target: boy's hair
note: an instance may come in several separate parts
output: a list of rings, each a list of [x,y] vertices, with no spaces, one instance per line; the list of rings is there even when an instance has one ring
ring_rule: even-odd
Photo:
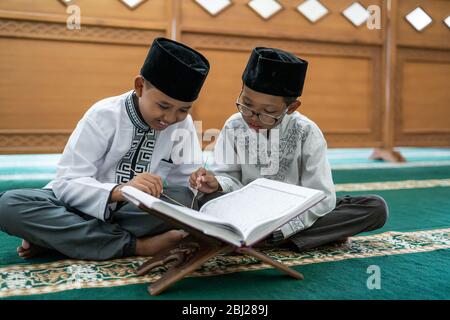
[[[145,85],[147,89],[150,89],[154,87],[150,82],[151,81],[146,80],[145,78],[141,76],[143,78],[144,82]]]
[[[288,97],[284,96],[283,99],[286,104],[287,107],[288,105],[288,107],[298,99],[298,97]],[[245,85],[243,82],[241,90],[243,90]]]
[[[298,97],[283,97],[284,102],[285,102],[288,107],[298,99]]]

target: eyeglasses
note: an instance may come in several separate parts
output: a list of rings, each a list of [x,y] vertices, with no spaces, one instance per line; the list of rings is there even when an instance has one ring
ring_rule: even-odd
[[[240,95],[236,102],[236,105],[240,113],[244,116],[250,118],[254,116],[252,115],[256,115],[261,122],[262,123],[268,125],[273,125],[275,124],[287,114],[288,108],[280,115],[279,116],[275,116],[264,113],[256,112],[254,111],[249,107],[239,102],[239,101]]]

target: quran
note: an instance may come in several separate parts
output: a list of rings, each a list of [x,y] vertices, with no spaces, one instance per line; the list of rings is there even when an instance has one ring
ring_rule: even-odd
[[[207,202],[199,211],[173,204],[168,203],[141,191],[133,187],[127,186],[122,189],[123,194],[126,199],[137,206],[143,206],[169,217],[193,228],[207,235],[221,240],[237,247],[252,246],[292,219],[301,214],[325,198],[322,191],[261,178],[255,180],[237,191],[231,192]]]

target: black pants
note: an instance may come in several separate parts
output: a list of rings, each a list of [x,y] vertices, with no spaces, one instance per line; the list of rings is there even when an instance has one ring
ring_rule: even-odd
[[[315,224],[304,230],[300,231],[281,243],[297,250],[302,251],[315,248],[319,246],[344,239],[358,234],[364,232],[372,231],[383,227],[387,220],[388,216],[388,208],[386,203],[383,198],[375,195],[368,195],[366,196],[347,196],[338,198],[335,209],[324,216],[316,220]]]

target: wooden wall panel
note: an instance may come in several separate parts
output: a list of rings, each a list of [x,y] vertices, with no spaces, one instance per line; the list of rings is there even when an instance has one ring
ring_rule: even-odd
[[[0,3],[0,93],[0,153],[61,152],[69,135],[84,112],[94,103],[103,98],[123,93],[133,88],[133,79],[138,74],[149,47],[154,38],[158,36],[166,36],[171,33],[172,5],[170,1],[157,0],[147,1],[135,10],[131,10],[118,1],[102,0],[96,1],[78,0],[74,2],[81,7],[81,30],[69,30],[66,26],[67,13],[64,5],[57,0],[38,1],[26,0],[5,0]]]
[[[214,129],[221,129],[226,119],[237,111],[235,103],[242,86],[241,76],[248,59],[248,53],[245,51],[225,51],[208,48],[206,49],[200,49],[209,59],[211,66],[210,72],[200,95],[199,99],[195,102],[192,114],[194,120],[201,121],[203,130]]]
[[[444,0],[399,0],[397,10],[392,13],[396,16],[397,40],[395,47],[397,57],[393,70],[396,80],[393,84],[393,95],[394,111],[393,116],[395,125],[394,130],[394,145],[417,146],[450,146],[450,94],[448,89],[450,81],[450,28],[445,25],[443,20],[450,15],[450,1]],[[422,8],[433,20],[431,24],[420,32],[414,29],[404,17],[418,7]]]
[[[404,63],[403,70],[403,79],[402,104],[403,132],[408,133],[414,132],[415,133],[450,133],[450,117],[449,110],[450,93],[448,80],[450,76],[450,61],[447,63],[432,63],[424,61],[425,62],[414,62]],[[433,73],[433,77],[428,76]]]
[[[0,42],[0,60],[10,63],[1,67],[0,90],[0,127],[5,130],[12,129],[65,129],[73,128],[82,115],[95,101],[108,96],[120,94],[132,88],[134,83],[134,78],[138,73],[146,54],[146,48],[135,46],[125,46],[105,44],[77,43],[22,39],[12,39],[2,38]]]
[[[300,111],[317,123],[321,128],[332,145],[351,146],[356,140],[358,144],[368,146],[379,145],[381,140],[380,117],[382,110],[382,100],[379,95],[381,79],[379,71],[381,62],[379,49],[370,46],[364,47],[321,44],[306,42],[299,43],[286,40],[258,39],[227,36],[216,36],[185,34],[184,41],[207,55],[211,62],[212,68],[200,97],[193,111],[194,120],[203,120],[203,129],[221,128],[225,119],[236,112],[235,100],[239,94],[242,84],[241,78],[252,47],[263,44],[288,50],[308,60],[310,64],[301,101],[302,105]]]
[[[237,110],[234,103],[242,85],[241,76],[252,49],[257,46],[267,46],[280,48],[294,53],[310,62],[306,83],[301,100],[303,104],[300,111],[317,123],[324,132],[330,146],[382,146],[382,137],[381,118],[384,106],[383,65],[383,40],[385,35],[383,30],[370,30],[364,26],[358,28],[351,24],[340,12],[355,1],[321,1],[331,12],[315,24],[311,23],[296,10],[299,1],[278,1],[284,6],[283,10],[267,20],[261,18],[248,7],[247,2],[238,0],[218,15],[212,16],[193,1],[182,1],[180,17],[179,34],[181,40],[204,53],[211,60],[212,69],[204,90],[194,110],[194,119],[203,121],[203,129],[221,128],[225,120]],[[362,2],[365,6],[378,2],[373,2]]]
[[[370,120],[372,115],[371,111],[377,109],[374,105],[372,80],[371,76],[372,72],[371,60],[367,58],[336,57],[318,56],[310,56],[306,55],[305,58],[310,62],[311,70],[307,78],[307,84],[304,89],[305,94],[302,100],[303,106],[300,111],[317,122],[325,134],[356,133],[369,133],[371,128]]]
[[[450,52],[439,50],[422,50],[414,48],[402,48],[399,52],[399,65],[397,70],[396,105],[395,115],[396,129],[395,140],[397,145],[418,146],[450,146],[450,110],[449,106],[450,100],[449,82],[450,76]]]

